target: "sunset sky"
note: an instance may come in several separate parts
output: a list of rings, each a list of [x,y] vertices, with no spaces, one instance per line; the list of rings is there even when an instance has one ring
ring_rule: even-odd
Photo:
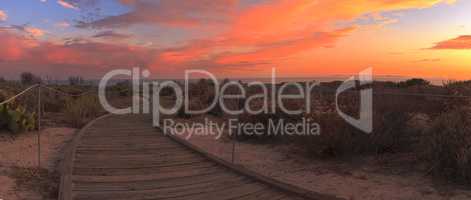
[[[136,67],[149,68],[155,78],[166,78],[181,77],[184,69],[205,69],[224,77],[265,77],[270,75],[272,67],[276,67],[279,76],[292,77],[324,76],[353,74],[372,66],[376,75],[392,75],[450,79],[471,79],[471,1],[467,0],[0,0],[0,76],[12,79],[22,72],[27,71],[53,78],[61,78],[76,74],[89,78],[98,78],[111,69]]]

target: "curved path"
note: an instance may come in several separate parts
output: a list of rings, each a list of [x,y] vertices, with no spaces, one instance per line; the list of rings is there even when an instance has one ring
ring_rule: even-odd
[[[237,167],[224,165],[181,143],[163,134],[151,126],[151,120],[145,116],[139,115],[129,115],[121,116],[109,115],[95,120],[82,129],[70,144],[61,167],[61,173],[60,200],[131,200],[164,199],[215,199],[219,200],[228,199],[268,199],[272,200],[283,199],[331,199],[330,197],[314,194],[300,193],[258,177],[237,170]]]

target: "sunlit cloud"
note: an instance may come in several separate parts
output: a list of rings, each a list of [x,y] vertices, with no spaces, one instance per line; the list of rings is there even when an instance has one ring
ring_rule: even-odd
[[[231,22],[227,29],[215,37],[189,43],[186,47],[162,54],[162,59],[176,64],[187,62],[191,63],[205,61],[221,66],[250,64],[253,68],[254,63],[264,63],[271,62],[277,59],[289,57],[316,48],[328,48],[335,47],[337,41],[351,34],[357,29],[357,25],[352,25],[345,27],[338,28],[333,25],[341,21],[353,21],[367,14],[373,16],[376,22],[383,25],[397,22],[396,19],[382,17],[381,12],[408,9],[426,8],[442,2],[453,3],[450,1],[433,0],[429,1],[399,1],[376,1],[370,0],[361,2],[350,0],[333,1],[329,0],[317,1],[299,0],[301,1],[280,0],[271,1],[250,7],[230,17]]]
[[[25,31],[34,37],[40,37],[44,35],[45,33],[44,31],[38,28],[30,27],[25,27]]]
[[[0,11],[0,22],[5,21],[7,20],[8,16],[5,11],[1,10]]]
[[[11,30],[19,32],[21,35],[29,37],[35,38],[39,37],[44,36],[45,32],[44,30],[27,25],[12,25],[8,26],[0,27],[0,31]]]
[[[420,62],[418,63],[423,62],[438,62],[442,60],[439,58],[426,58],[428,59],[424,59],[413,61],[416,62]]]
[[[78,10],[78,7],[75,5],[65,0],[58,0],[57,3],[63,7],[65,8]]]
[[[0,61],[18,61],[22,59],[26,59],[30,58],[26,56],[25,49],[30,49],[35,47],[38,45],[37,41],[28,37],[22,36],[24,35],[17,34],[10,30],[14,29],[0,29],[0,41],[2,45],[0,45],[0,54],[1,55]]]
[[[439,42],[434,46],[430,49],[471,49],[471,35],[463,35],[455,38]]]
[[[65,21],[60,21],[62,22],[58,22],[54,24],[55,27],[62,28],[67,28],[71,26],[71,25],[70,23]]]
[[[19,30],[23,31],[27,34],[35,38],[38,37],[40,37],[44,35],[45,33],[45,31],[41,30],[43,29],[33,27],[26,25],[22,26],[13,26],[15,27]]]
[[[26,37],[7,29],[0,29],[0,55],[2,55],[0,62],[0,66],[8,65],[35,66],[44,66],[55,67],[54,70],[58,72],[63,71],[67,71],[71,68],[79,67],[84,72],[91,74],[98,69],[109,69],[116,67],[149,66],[153,61],[154,55],[158,53],[158,50],[129,45],[125,45],[111,44],[99,42],[75,40],[61,44],[44,41],[39,41],[30,37]]]
[[[238,0],[220,0],[216,1],[212,0],[189,0],[182,2],[183,1],[167,0],[156,1],[140,0],[120,0],[119,2],[132,8],[132,11],[119,15],[106,17],[106,18],[90,22],[79,22],[77,26],[82,27],[108,28],[113,27],[125,27],[140,24],[158,24],[181,27],[197,27],[195,26],[211,23],[220,23],[225,21],[225,17],[235,9],[237,4]]]
[[[218,1],[210,0],[113,0],[108,3],[120,8],[115,10],[98,8],[100,0],[56,0],[62,7],[81,11],[79,18],[68,18],[52,19],[55,30],[35,28],[35,24],[7,26],[9,37],[0,38],[0,42],[8,43],[0,53],[7,55],[9,62],[29,63],[36,66],[55,66],[59,69],[82,68],[92,69],[129,65],[176,73],[188,68],[208,68],[219,71],[261,71],[272,66],[287,65],[293,63],[306,71],[311,66],[320,66],[329,64],[328,59],[337,60],[332,66],[344,69],[343,65],[352,65],[377,59],[376,57],[356,58],[358,52],[349,52],[371,44],[370,38],[384,43],[383,35],[374,33],[362,38],[354,38],[366,31],[381,30],[385,32],[388,27],[399,26],[408,20],[395,14],[399,12],[420,11],[433,7],[443,7],[456,1],[448,0],[275,0],[270,1],[222,0]],[[403,57],[405,63],[424,63],[431,64],[448,60],[440,55],[408,57],[409,51],[399,48],[384,49],[384,57]],[[437,43],[432,49],[464,49],[471,48],[466,35],[457,38]],[[316,59],[307,58],[309,53],[322,51],[321,55],[329,55]],[[358,63],[353,64],[343,60],[354,60]],[[10,45],[16,42],[23,45]],[[406,52],[393,54],[388,52]]]

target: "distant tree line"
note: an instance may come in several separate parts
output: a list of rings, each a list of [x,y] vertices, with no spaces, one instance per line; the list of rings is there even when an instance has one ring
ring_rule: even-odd
[[[71,76],[68,78],[69,84],[70,85],[75,86],[82,85],[86,82],[84,80],[82,77],[78,76]]]
[[[42,82],[42,79],[38,76],[37,76],[30,72],[23,72],[22,74],[21,72],[20,78],[21,84],[25,85],[29,85],[38,84]]]
[[[24,72],[20,74],[20,83],[23,85],[29,85],[38,84],[43,82],[43,80],[41,77],[34,74],[30,72]],[[80,76],[70,76],[68,79],[68,83],[73,86],[84,85],[85,83],[85,79]],[[0,83],[2,82],[6,82],[6,80],[2,77],[0,77]]]
[[[413,78],[403,81],[399,82],[395,85],[400,88],[404,88],[416,86],[427,86],[431,85],[431,82],[427,80],[419,78]]]

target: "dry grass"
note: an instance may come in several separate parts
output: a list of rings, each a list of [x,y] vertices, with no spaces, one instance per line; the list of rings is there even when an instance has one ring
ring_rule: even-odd
[[[48,170],[44,169],[39,170],[35,168],[28,168],[16,167],[11,170],[10,176],[15,180],[16,187],[20,190],[36,191],[40,194],[42,199],[47,200],[58,199],[58,190],[60,178],[59,174],[56,172],[52,172]]]
[[[470,109],[462,109],[451,110],[449,113],[445,113],[436,118],[432,123],[431,127],[425,131],[425,136],[423,141],[424,145],[424,155],[430,166],[430,172],[456,181],[462,182],[471,183],[471,120]]]
[[[100,104],[97,97],[93,96],[83,96],[76,99],[69,99],[66,104],[65,112],[65,116],[68,123],[74,127],[78,128],[86,124],[90,120],[95,118],[103,113],[103,109]]]

